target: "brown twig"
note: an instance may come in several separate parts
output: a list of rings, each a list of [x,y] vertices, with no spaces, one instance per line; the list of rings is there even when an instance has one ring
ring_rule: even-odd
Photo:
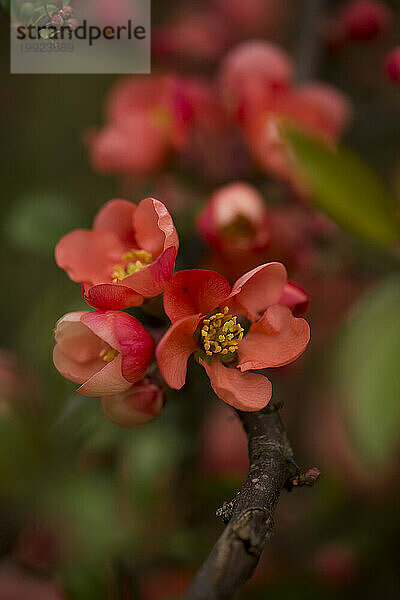
[[[247,477],[240,491],[232,501],[224,505],[217,513],[227,525],[208,557],[200,569],[186,595],[186,600],[230,600],[236,596],[244,584],[252,575],[267,541],[274,534],[274,514],[282,488],[300,485],[301,476],[293,458],[293,452],[285,429],[279,414],[279,408],[273,405],[261,411],[253,413],[237,412],[247,433],[250,465]]]

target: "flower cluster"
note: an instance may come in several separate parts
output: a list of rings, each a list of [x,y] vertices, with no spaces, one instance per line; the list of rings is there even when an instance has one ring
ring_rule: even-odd
[[[351,112],[349,102],[342,93],[330,86],[319,82],[311,82],[300,85],[293,82],[294,67],[291,59],[278,45],[264,41],[253,40],[240,43],[229,50],[222,60],[215,80],[178,74],[158,74],[147,77],[128,77],[118,82],[111,90],[106,107],[106,123],[100,130],[89,132],[86,138],[93,168],[98,172],[125,176],[144,177],[160,172],[169,158],[177,154],[194,170],[212,179],[227,180],[236,178],[254,162],[269,175],[293,184],[304,194],[304,185],[300,182],[279,132],[279,124],[282,119],[290,121],[327,142],[336,142],[347,127]]]
[[[308,303],[306,294],[287,280],[286,268],[280,263],[273,262],[261,265],[239,278],[232,288],[226,278],[214,271],[196,269],[173,272],[178,248],[178,237],[170,214],[162,203],[148,197],[137,205],[124,200],[112,200],[103,207],[96,216],[92,230],[76,230],[64,236],[57,245],[55,253],[57,264],[66,271],[71,279],[82,284],[84,299],[97,310],[69,313],[58,321],[55,332],[54,365],[63,376],[79,385],[78,392],[85,395],[102,397],[103,411],[110,420],[122,426],[135,427],[148,423],[159,414],[164,404],[164,395],[159,380],[149,377],[148,370],[156,353],[159,372],[170,388],[181,389],[185,383],[188,357],[192,354],[206,371],[215,392],[226,403],[240,410],[251,411],[263,408],[271,399],[272,389],[270,381],[258,371],[291,363],[303,353],[309,341],[309,328],[305,319],[296,317]],[[162,293],[165,314],[172,324],[163,334],[156,348],[152,337],[138,319],[124,310],[140,306]]]

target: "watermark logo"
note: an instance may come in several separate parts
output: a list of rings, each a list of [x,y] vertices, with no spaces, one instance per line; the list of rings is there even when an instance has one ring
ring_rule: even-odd
[[[11,73],[149,73],[151,68],[150,57],[150,0],[55,0],[48,2],[41,0],[32,1],[12,0],[10,15],[10,45]]]

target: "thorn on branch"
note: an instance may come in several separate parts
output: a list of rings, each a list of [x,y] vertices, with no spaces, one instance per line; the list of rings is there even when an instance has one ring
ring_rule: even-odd
[[[300,473],[291,478],[286,482],[285,487],[290,491],[294,487],[312,486],[317,483],[319,479],[321,474],[320,470],[316,467],[313,467],[307,470],[307,472],[302,474]]]

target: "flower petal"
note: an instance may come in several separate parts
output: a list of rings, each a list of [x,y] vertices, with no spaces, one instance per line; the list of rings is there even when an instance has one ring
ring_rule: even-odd
[[[164,307],[165,311],[173,323],[189,315],[200,313],[206,314],[220,305],[224,303],[230,292],[230,285],[225,277],[214,271],[196,269],[177,272],[167,286],[164,296]]]
[[[136,238],[139,247],[149,252],[154,256],[160,255],[162,251],[169,247],[173,247],[177,250],[179,246],[178,236],[171,216],[165,206],[158,200],[150,198],[141,201],[138,206],[133,217],[133,221]]]
[[[119,394],[129,389],[132,384],[125,379],[122,374],[122,356],[118,355],[115,359],[105,365],[101,370],[97,372],[77,389],[78,392],[86,396],[103,396]]]
[[[123,285],[132,288],[138,294],[147,298],[155,297],[162,293],[165,289],[168,282],[173,276],[177,250],[172,246],[165,249],[155,261],[146,267],[127,277],[123,281]]]
[[[247,273],[237,280],[232,289],[229,304],[234,312],[240,312],[244,311],[247,317],[252,321],[256,320],[259,314],[265,311],[268,306],[278,303],[281,297],[287,282],[287,275],[285,267],[281,263],[275,262],[271,262],[260,266]]]
[[[294,317],[289,308],[277,304],[268,308],[258,322],[253,324],[244,339],[239,343],[238,354],[239,361],[238,368],[243,371],[283,366],[296,360],[304,351],[310,339],[310,331],[308,323],[303,319]]]
[[[295,316],[301,316],[307,311],[309,303],[309,296],[301,287],[294,283],[289,281],[286,285],[283,292],[278,304],[289,307]]]
[[[143,379],[147,369],[151,362],[154,354],[154,342],[151,336],[135,318],[123,312],[115,311],[95,311],[89,312],[82,316],[82,322],[88,327],[100,338],[105,341],[113,348],[120,352],[122,360],[121,368],[123,377],[129,382],[133,383]]]
[[[92,285],[109,281],[111,282],[111,275],[114,265],[119,262],[125,249],[118,239],[111,232],[101,231],[74,230],[63,237],[56,246],[55,253],[55,257],[57,265],[65,270],[72,280],[78,282],[85,282]]]
[[[128,249],[136,246],[136,241],[133,226],[133,217],[136,210],[137,206],[131,202],[121,199],[116,199],[108,202],[100,209],[95,218],[93,226],[93,231],[104,231],[113,233]]]
[[[134,306],[142,306],[144,299],[142,295],[137,293],[129,287],[124,285],[107,283],[91,286],[83,285],[83,295],[86,302],[91,306],[97,309],[122,310]]]
[[[86,313],[83,312],[76,312],[67,314],[59,320],[56,326],[55,334],[56,344],[53,351],[53,362],[58,371],[67,379],[76,383],[83,383],[101,368],[104,364],[99,355],[101,348],[101,340],[88,329],[84,324],[80,322],[80,318]]]
[[[182,388],[186,380],[187,366],[187,361],[190,355],[198,349],[199,345],[193,337],[201,318],[201,314],[188,316],[175,323],[167,332],[158,344],[156,352],[157,360],[160,371],[164,379],[171,388],[178,389]]]
[[[270,400],[272,395],[272,387],[271,383],[265,376],[254,373],[241,373],[238,369],[226,367],[219,359],[213,359],[209,365],[201,359],[198,360],[204,367],[210,379],[211,386],[218,397],[228,404],[239,410],[251,412],[260,410],[266,406]]]

